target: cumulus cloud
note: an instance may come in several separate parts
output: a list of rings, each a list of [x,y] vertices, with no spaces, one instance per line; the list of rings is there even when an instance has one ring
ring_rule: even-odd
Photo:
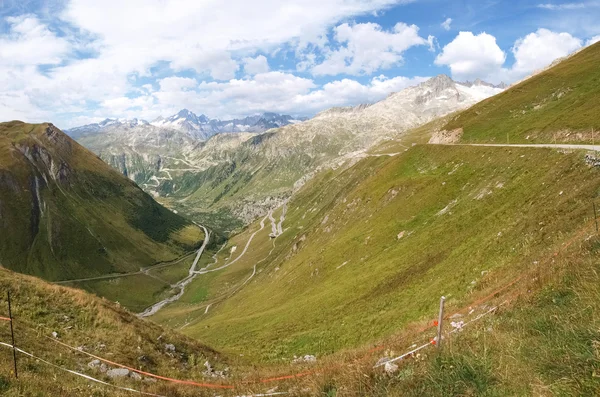
[[[401,90],[410,86],[416,85],[428,79],[428,77],[419,77],[409,78],[401,76],[390,78],[383,76],[378,76],[371,79],[368,84],[363,84],[351,79],[346,79],[338,80],[325,84],[321,89],[315,90],[305,95],[299,95],[294,99],[293,104],[295,108],[304,109],[305,114],[336,106],[358,105],[364,103],[372,103],[383,99],[392,92],[396,92]]]
[[[444,47],[442,51],[437,57],[435,61],[436,65],[445,65],[449,67],[454,78],[460,80],[466,80],[478,77],[486,78],[492,75],[500,69],[506,60],[506,55],[497,44],[494,36],[486,33],[482,33],[475,35],[471,32],[460,32],[455,39]]]
[[[123,117],[139,117],[150,119],[156,117],[158,111],[171,114],[184,107],[208,114],[212,117],[237,117],[259,112],[272,111],[297,115],[309,115],[333,106],[342,106],[376,102],[384,98],[391,93],[425,81],[426,77],[409,78],[400,76],[389,79],[382,75],[373,78],[367,83],[363,84],[351,79],[335,80],[320,87],[311,79],[299,77],[289,73],[271,71],[242,79],[235,79],[225,82],[203,82],[193,89],[188,88],[191,84],[181,84],[184,80],[162,80],[158,91],[141,95],[135,98],[122,97],[106,101],[103,105]]]
[[[244,71],[251,75],[268,72],[270,70],[267,58],[262,55],[260,55],[254,58],[249,57],[243,58],[244,66]]]
[[[130,68],[142,73],[157,61],[167,61],[176,70],[192,69],[200,73],[209,73],[214,79],[227,80],[233,78],[239,66],[231,56],[233,52],[250,52],[259,49],[267,51],[281,44],[294,40],[310,42],[323,35],[329,27],[341,19],[374,11],[402,2],[398,0],[304,0],[291,7],[277,0],[266,0],[251,2],[244,0],[229,0],[225,2],[210,2],[175,0],[132,0],[125,2],[118,0],[105,0],[100,3],[95,0],[73,0],[68,5],[63,15],[64,19],[99,37],[106,52],[119,54],[124,62],[130,62],[131,57],[137,59]],[[99,58],[105,58],[104,52]]]
[[[539,29],[537,32],[531,33],[524,37],[517,40],[512,50],[516,61],[512,68],[511,72],[518,76],[524,76],[538,69],[540,69],[550,64],[555,60],[565,56],[578,49],[582,46],[581,40],[572,36],[568,33],[556,33],[546,29]]]
[[[449,31],[451,28],[452,18],[447,18],[441,25],[441,26],[444,30]]]
[[[461,32],[453,41],[446,45],[434,62],[439,65],[445,65],[449,67],[454,78],[458,80],[472,80],[476,78],[481,78],[497,84],[501,81],[512,82],[520,79],[538,70],[547,66],[557,59],[568,55],[582,46],[581,40],[566,33],[558,33],[545,29],[540,29],[517,40],[512,48],[512,52],[515,59],[514,64],[510,67],[505,66],[506,54],[498,45],[494,36],[484,33],[475,36],[472,32]]]
[[[317,75],[335,75],[343,73],[351,75],[370,74],[378,70],[389,68],[402,62],[403,60],[402,54],[408,49],[414,46],[427,44],[427,40],[419,36],[419,28],[415,25],[408,25],[404,23],[397,23],[391,31],[384,31],[380,25],[373,23],[365,23],[352,25],[345,23],[334,28],[334,41],[341,47],[326,54],[324,61],[312,68],[312,74]]]
[[[62,121],[64,126],[71,126],[76,117],[99,106],[125,107],[128,101],[118,98],[131,98],[133,93],[144,91],[135,84],[138,77],[152,78],[156,69],[174,74],[196,73],[197,78],[227,81],[238,77],[242,63],[256,74],[267,72],[260,59],[252,66],[242,59],[260,52],[267,54],[286,46],[308,45],[321,46],[330,28],[344,20],[382,10],[409,0],[302,0],[292,5],[276,0],[207,2],[179,0],[104,0],[71,0],[58,10],[55,6],[50,8],[47,20],[67,28],[59,35],[32,15],[14,16],[5,19],[10,31],[0,34],[0,94],[3,104],[0,110],[1,120],[16,116],[31,121],[46,119]],[[38,65],[45,65],[42,73]],[[80,48],[85,54],[81,60]]]
[[[70,51],[70,46],[67,40],[59,37],[51,31],[34,16],[30,15],[25,15],[16,17],[9,17],[5,19],[9,26],[9,33],[5,36],[0,38],[0,64],[16,66],[26,66],[50,64],[59,64],[62,60]]]
[[[191,89],[197,87],[198,83],[196,79],[192,78],[188,78],[182,77],[175,76],[171,77],[164,78],[159,81],[160,90],[165,91],[173,91],[186,90]]]

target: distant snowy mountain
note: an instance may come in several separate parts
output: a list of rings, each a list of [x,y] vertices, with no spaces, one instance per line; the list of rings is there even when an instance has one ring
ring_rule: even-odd
[[[101,158],[133,179],[149,193],[158,196],[177,198],[180,205],[216,214],[221,218],[235,219],[246,223],[261,215],[275,202],[279,203],[293,190],[312,177],[317,170],[352,162],[366,155],[366,151],[374,145],[399,138],[408,130],[421,126],[435,119],[469,107],[482,100],[503,91],[502,87],[492,85],[481,81],[457,83],[444,74],[417,85],[392,94],[379,102],[351,107],[338,107],[323,111],[310,120],[302,122],[289,116],[269,113],[225,121],[210,119],[203,115],[198,116],[186,109],[168,118],[159,118],[148,124],[128,127],[133,121],[109,120],[89,127],[97,132],[84,136],[78,141],[98,154]]]
[[[188,133],[193,139],[206,140],[215,134],[227,132],[263,132],[269,129],[281,127],[307,120],[304,118],[294,118],[289,115],[282,115],[275,113],[266,113],[254,115],[239,119],[224,120],[212,119],[203,114],[199,116],[187,109],[183,109],[176,114],[166,118],[161,116],[150,122],[140,119],[106,119],[98,123],[84,125],[66,130],[69,135],[76,139],[109,131],[113,132],[117,129],[129,129],[140,126],[152,126],[168,130]]]
[[[133,119],[112,119],[108,118],[98,123],[89,124],[65,130],[72,138],[77,139],[84,136],[91,135],[105,131],[109,129],[120,128],[132,128],[138,126],[150,125],[147,121],[135,118]]]
[[[157,127],[175,130],[188,133],[195,138],[204,140],[218,132],[214,130],[210,124],[210,120],[204,115],[198,116],[192,112],[186,109],[182,109],[178,113],[167,118],[159,117],[151,122],[151,124]]]
[[[492,96],[508,88],[508,85],[502,82],[500,84],[496,85],[486,82],[480,79],[477,79],[473,82],[461,82],[455,83],[459,86],[466,87],[470,89],[471,94],[477,96],[481,96],[481,100],[491,96]]]
[[[259,115],[249,116],[242,119],[223,120],[211,119],[204,115],[198,116],[186,108],[176,114],[167,118],[159,117],[151,122],[151,124],[158,127],[171,129],[188,133],[192,136],[197,139],[205,140],[218,133],[227,132],[262,132],[272,128],[277,128],[304,120],[302,119],[295,119],[288,115],[282,115],[274,113],[264,113]]]

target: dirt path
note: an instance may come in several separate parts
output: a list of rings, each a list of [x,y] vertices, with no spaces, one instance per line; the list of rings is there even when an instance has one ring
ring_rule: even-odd
[[[254,264],[252,273],[243,283],[237,286],[232,287],[228,292],[222,294],[215,298],[214,298],[207,302],[205,302],[206,306],[200,306],[199,308],[205,308],[204,314],[208,314],[209,308],[214,305],[219,303],[231,297],[252,280],[252,279],[257,273],[257,266],[269,258],[275,248],[275,238],[272,241],[272,247],[266,257],[260,260]],[[177,329],[181,329],[180,330],[190,325],[193,322],[188,322]]]
[[[269,210],[267,216],[268,216],[271,223],[271,235],[275,237],[277,236],[277,227],[275,218],[273,216],[273,210]]]

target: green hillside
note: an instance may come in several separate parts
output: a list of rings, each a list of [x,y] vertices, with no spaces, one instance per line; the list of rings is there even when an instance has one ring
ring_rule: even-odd
[[[164,261],[169,261],[188,253],[200,245],[203,238],[202,230],[187,220],[162,207],[133,183],[50,124],[33,125],[14,121],[0,124],[0,229],[0,262],[5,268],[55,281],[129,272]]]
[[[339,129],[327,136],[316,136],[313,141],[292,144],[294,137],[288,137],[282,132],[268,132],[251,138],[241,144],[234,150],[223,149],[220,155],[227,158],[227,162],[221,162],[202,171],[187,172],[171,181],[165,181],[156,189],[162,197],[169,197],[168,204],[180,212],[204,220],[214,228],[221,231],[230,231],[242,227],[244,223],[255,218],[256,208],[266,207],[264,203],[280,202],[291,194],[295,182],[328,160],[338,157],[347,142],[351,142],[352,135],[347,131]]]
[[[349,169],[325,172],[312,181],[290,201],[284,225],[286,231],[273,242],[269,241],[270,225],[256,235],[246,256],[221,272],[199,277],[189,288],[182,300],[157,314],[157,320],[174,327],[186,325],[182,332],[202,339],[221,349],[244,352],[258,359],[270,361],[302,354],[325,355],[351,347],[357,347],[391,336],[410,323],[433,318],[441,294],[447,296],[450,308],[461,307],[501,286],[520,274],[551,265],[545,258],[591,220],[592,202],[600,187],[600,173],[585,163],[582,152],[562,153],[548,149],[457,147],[421,145],[399,155],[366,158]],[[220,259],[224,262],[234,244],[241,250],[250,234],[259,229],[256,223],[243,234],[232,239],[221,252]],[[255,263],[258,268],[256,275],[249,281]],[[212,302],[209,312],[205,314],[205,306]]]
[[[593,138],[598,143],[597,136],[592,137],[592,129],[600,130],[600,114],[598,110],[600,103],[600,43],[596,43],[553,67],[528,79],[498,95],[483,101],[458,115],[444,126],[445,130],[463,129],[462,143],[536,143],[547,142],[591,143]]]
[[[227,359],[217,352],[200,343],[146,321],[142,321],[113,303],[78,290],[51,285],[33,277],[20,275],[0,268],[0,316],[7,316],[6,291],[11,291],[11,295],[16,342],[18,347],[57,366],[84,374],[114,385],[167,396],[186,396],[215,395],[208,389],[177,385],[159,380],[153,381],[146,375],[144,380],[131,377],[111,379],[105,370],[119,368],[106,362],[103,370],[99,364],[90,368],[94,358],[80,352],[74,352],[56,342],[62,342],[88,353],[146,372],[179,379],[193,379],[199,382],[214,383],[220,382],[202,374],[207,369],[202,365],[207,359],[216,370],[223,370],[227,364]],[[18,380],[14,379],[12,350],[0,345],[0,395],[8,397],[25,396],[131,396],[132,393],[105,386],[64,371],[18,352]],[[9,323],[3,321],[0,325],[0,342],[11,343]],[[165,345],[174,345],[175,351],[169,350]]]

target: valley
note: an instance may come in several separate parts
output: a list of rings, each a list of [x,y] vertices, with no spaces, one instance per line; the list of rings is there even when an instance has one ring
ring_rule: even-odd
[[[180,129],[172,130],[133,121],[112,123],[98,131],[98,126],[83,126],[70,131],[81,143],[91,149],[107,162],[141,186],[150,194],[176,211],[203,219],[208,227],[222,233],[227,233],[267,214],[269,210],[281,205],[302,182],[319,170],[329,168],[355,158],[377,143],[400,138],[406,131],[458,110],[466,108],[486,97],[501,92],[501,88],[490,87],[482,84],[467,86],[453,81],[447,76],[438,76],[419,85],[391,95],[384,100],[372,105],[363,105],[352,108],[335,108],[324,111],[311,120],[290,123],[279,128],[261,132],[221,133],[204,140],[197,140],[195,133]],[[172,118],[201,130],[203,124],[192,124],[199,118],[187,109]]]
[[[0,393],[31,395],[47,386],[54,395],[129,395],[130,391],[162,396],[321,395],[331,396],[512,395],[598,395],[600,300],[598,214],[600,187],[600,147],[593,138],[599,122],[593,110],[599,103],[599,42],[512,86],[457,82],[442,74],[370,104],[325,110],[308,120],[268,113],[220,122],[187,110],[149,122],[139,119],[111,119],[69,130],[73,140],[52,124],[0,123],[0,285],[13,294],[24,378],[15,380],[0,372]],[[2,353],[9,357],[8,330],[0,327]],[[74,376],[64,382],[48,381],[65,370]],[[112,377],[108,369],[127,369],[127,376]]]

